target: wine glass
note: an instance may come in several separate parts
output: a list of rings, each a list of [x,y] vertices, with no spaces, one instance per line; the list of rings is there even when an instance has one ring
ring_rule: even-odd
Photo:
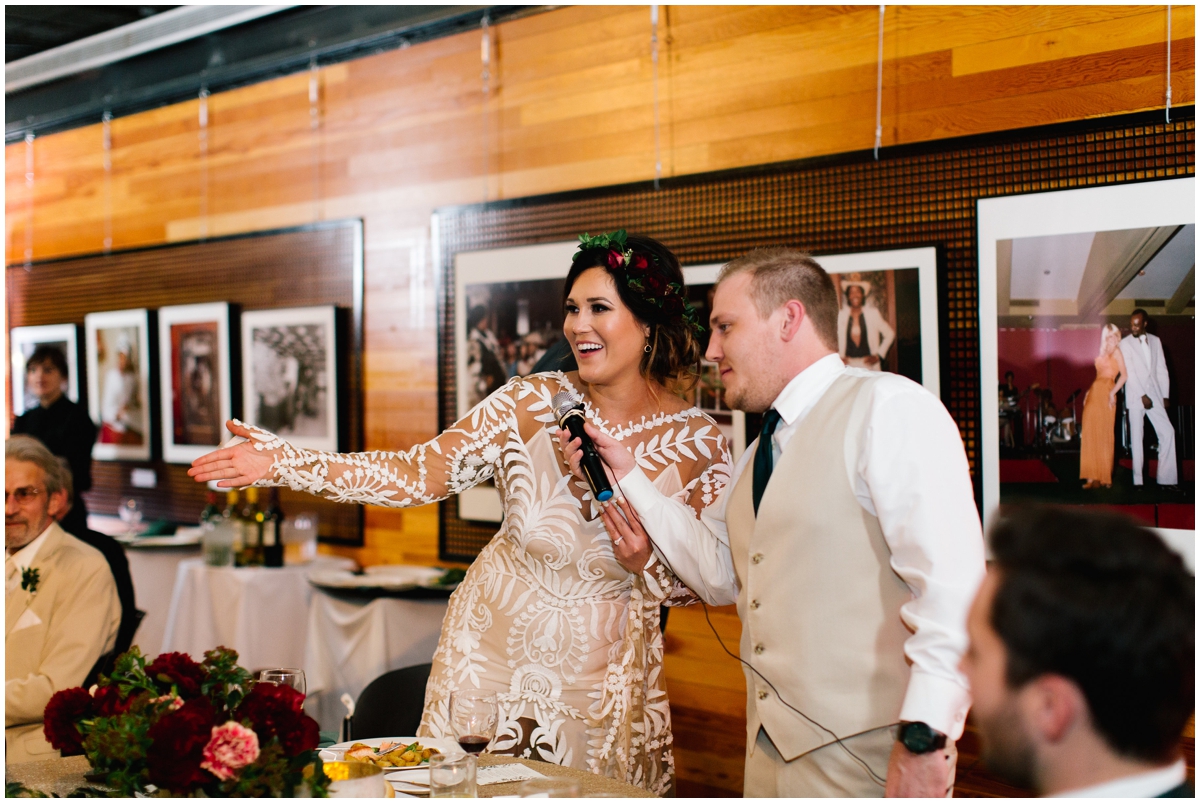
[[[135,535],[136,530],[142,519],[143,515],[143,510],[142,499],[135,497],[127,497],[120,500],[118,508],[118,514],[120,518],[126,525],[129,537]]]
[[[302,695],[306,695],[306,684],[303,670],[294,668],[276,668],[262,670],[258,682],[287,686],[291,687]]]
[[[469,754],[481,753],[495,736],[498,717],[498,706],[496,692],[477,689],[466,689],[452,692],[450,698],[450,716],[452,729],[461,748]]]

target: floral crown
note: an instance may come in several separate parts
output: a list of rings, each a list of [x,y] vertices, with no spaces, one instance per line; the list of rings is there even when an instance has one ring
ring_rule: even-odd
[[[649,303],[661,309],[666,315],[680,315],[699,337],[705,331],[694,308],[684,296],[682,283],[674,282],[665,282],[661,276],[650,270],[652,260],[657,264],[657,258],[652,254],[635,253],[627,244],[627,231],[623,229],[614,232],[592,236],[586,233],[580,235],[580,252],[592,249],[603,249],[607,251],[607,267],[610,272],[623,278],[627,287]]]

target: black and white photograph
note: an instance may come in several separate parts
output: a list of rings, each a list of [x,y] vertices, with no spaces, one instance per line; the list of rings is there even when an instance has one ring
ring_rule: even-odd
[[[47,381],[39,374],[36,378],[27,376],[30,369],[28,361],[38,349],[53,349],[61,355],[68,369],[66,377],[54,377],[61,380],[60,392],[73,402],[79,402],[78,327],[74,324],[53,324],[55,325],[15,327],[10,331],[10,363],[12,382],[12,409],[17,416],[38,405],[42,391],[33,385]],[[36,380],[32,385],[30,379]]]
[[[230,306],[224,302],[218,303],[164,307],[158,310],[160,365],[159,377],[162,418],[163,458],[168,462],[188,463],[217,446],[224,440],[224,422],[232,417],[230,350]]]
[[[990,507],[1026,501],[1093,506],[1121,511],[1159,530],[1194,532],[1195,242],[1193,180],[1180,180],[980,201],[981,297],[981,340],[983,345],[985,501]]]
[[[304,448],[334,451],[338,448],[338,416],[335,308],[331,306],[245,311],[241,316],[243,418],[249,423],[271,431]]]
[[[92,313],[85,316],[85,326],[89,413],[100,431],[93,449],[93,458],[99,460],[149,460],[151,452],[149,312],[144,309]]]

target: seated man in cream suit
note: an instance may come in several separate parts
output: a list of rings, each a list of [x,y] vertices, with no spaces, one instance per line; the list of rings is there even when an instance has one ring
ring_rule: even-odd
[[[54,693],[83,683],[96,661],[114,646],[122,611],[112,574],[102,553],[64,532],[54,521],[65,513],[71,497],[70,472],[42,443],[28,436],[12,436],[6,443],[6,544],[5,735],[7,764],[48,759],[59,755],[44,738],[42,724],[44,708]]]
[[[1178,471],[1175,455],[1175,433],[1166,412],[1170,394],[1169,376],[1160,339],[1147,331],[1148,315],[1144,310],[1137,309],[1130,316],[1131,334],[1120,341],[1120,348],[1128,370],[1128,377],[1125,387],[1126,406],[1130,430],[1134,486],[1143,486],[1144,446],[1143,442],[1144,420],[1148,418],[1158,438],[1158,458],[1157,479],[1158,485],[1171,486],[1178,484]]]
[[[625,497],[603,515],[616,558],[631,572],[641,572],[653,549],[681,580],[710,604],[737,604],[742,627],[741,651],[747,680],[746,797],[947,796],[953,785],[957,749],[970,701],[967,683],[957,665],[967,645],[966,613],[985,572],[982,534],[960,430],[936,397],[903,376],[847,367],[837,353],[837,296],[830,277],[809,255],[777,247],[752,252],[722,268],[713,299],[708,359],[718,364],[728,406],[764,415],[761,436],[741,457],[722,496],[700,516],[656,491],[623,445],[589,425],[588,431]],[[560,435],[574,471],[579,447]]]

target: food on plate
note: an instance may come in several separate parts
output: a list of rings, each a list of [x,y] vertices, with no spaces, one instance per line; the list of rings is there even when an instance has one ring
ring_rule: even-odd
[[[371,763],[382,768],[397,767],[409,767],[427,763],[432,755],[441,753],[437,748],[423,747],[418,741],[406,745],[400,742],[384,741],[377,748],[361,743],[354,743],[345,753],[344,760],[365,763]]]
[[[450,568],[442,576],[435,581],[437,585],[447,586],[459,583],[465,578],[465,570],[458,568]]]

